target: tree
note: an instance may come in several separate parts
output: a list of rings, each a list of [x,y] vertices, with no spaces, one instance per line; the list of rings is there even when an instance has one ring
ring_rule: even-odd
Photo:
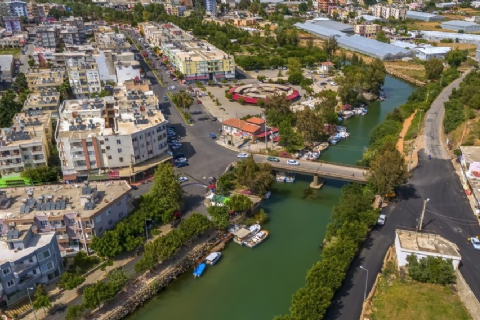
[[[304,78],[301,72],[294,72],[296,73],[291,73],[288,77],[288,82],[292,84],[298,85]]]
[[[269,189],[274,180],[274,178],[271,172],[271,168],[270,164],[258,164],[253,160],[253,156],[251,155],[246,159],[238,162],[235,168],[235,173],[238,183],[247,187],[253,193],[259,195],[264,195]]]
[[[445,59],[450,66],[454,68],[458,68],[461,64],[462,62],[466,61],[467,57],[467,55],[465,51],[457,50],[452,50],[445,55]]]
[[[316,113],[307,107],[301,111],[296,114],[297,117],[296,126],[299,131],[302,135],[306,143],[311,144],[319,139],[323,131],[323,123],[321,123],[320,119]]]
[[[85,309],[86,308],[82,305],[72,305],[68,307],[66,315],[65,320],[75,320],[79,319],[82,315]]]
[[[33,308],[36,310],[43,308],[45,312],[52,307],[51,300],[46,291],[42,285],[38,285],[36,290],[34,294]]]
[[[428,79],[438,79],[443,72],[444,68],[443,62],[439,59],[434,58],[429,60],[425,63],[425,69],[426,75]]]
[[[20,112],[22,108],[22,104],[16,101],[16,95],[14,91],[9,90],[2,94],[0,100],[0,126],[3,128],[10,127],[12,123],[13,118],[16,113]]]
[[[69,79],[65,79],[61,85],[59,86],[60,100],[62,101],[70,98],[70,97],[72,93],[71,85],[70,84]]]
[[[396,187],[404,183],[408,177],[408,173],[403,155],[397,150],[395,143],[388,141],[383,147],[379,149],[376,157],[371,163],[368,178],[368,182],[372,185],[376,192],[382,196],[392,193]]]
[[[234,176],[233,171],[232,173],[231,171],[224,174],[219,177],[216,183],[216,193],[224,196],[228,195],[230,191],[234,189],[235,186],[233,182]]]
[[[302,65],[299,59],[295,58],[288,58],[287,62],[287,66],[288,70],[287,73],[290,77],[290,75],[299,73],[302,74]]]
[[[454,283],[456,278],[452,264],[452,260],[448,259],[444,260],[443,258],[430,256],[423,258],[419,260],[416,255],[410,254],[412,255],[407,256],[408,266],[408,274],[413,280],[426,283],[432,283],[437,284],[446,285]]]
[[[278,126],[279,130],[280,140],[281,144],[289,151],[302,148],[304,144],[303,143],[303,139],[300,133],[296,132],[289,119],[285,119]]]
[[[84,278],[81,274],[75,273],[66,272],[61,275],[59,283],[58,281],[58,287],[69,290],[71,290],[77,287],[85,281],[85,276]]]
[[[49,182],[54,182],[58,180],[58,167],[49,167],[44,165],[34,168],[25,168],[21,173],[21,177],[29,178],[31,180],[35,182],[40,182],[44,183]]]
[[[386,69],[383,61],[377,58],[373,60],[367,68],[364,85],[364,90],[369,91],[375,94],[379,94],[380,91],[383,86],[386,75]]]
[[[338,48],[338,43],[335,37],[330,37],[324,42],[323,47],[324,51],[326,52],[329,57],[333,57],[335,54]]]
[[[112,258],[124,251],[123,250],[119,242],[119,234],[114,230],[109,230],[104,233],[102,237],[93,237],[91,247],[99,256],[104,257]]]
[[[215,228],[219,230],[224,230],[228,227],[229,223],[229,211],[228,207],[224,206],[211,206],[207,208],[207,210],[208,214],[212,217],[212,221]]]
[[[307,3],[303,2],[302,1],[298,7],[299,12],[302,13],[306,13],[308,11],[308,7]]]
[[[186,92],[183,91],[173,95],[172,100],[175,104],[185,112],[185,108],[186,109],[188,110],[193,103],[194,101],[191,95]]]
[[[124,288],[127,283],[129,279],[129,277],[125,268],[119,268],[113,270],[109,272],[108,277],[107,275],[109,285],[112,286],[113,291],[118,292]]]
[[[112,287],[106,283],[99,280],[98,282],[90,286],[86,287],[83,291],[83,304],[86,308],[93,309],[99,307],[103,302],[111,300],[114,296],[116,292],[114,292]]]
[[[268,125],[278,127],[281,122],[285,120],[291,120],[293,117],[293,113],[290,107],[290,103],[287,100],[285,95],[281,95],[275,94],[268,99],[265,103],[264,107],[267,115],[267,119]]]
[[[152,197],[157,200],[156,203],[158,210],[165,212],[168,211],[181,209],[184,192],[178,180],[177,176],[173,170],[171,164],[166,163],[159,164],[154,176],[153,184],[149,192]]]
[[[244,212],[250,209],[251,209],[253,204],[251,200],[248,196],[241,194],[237,194],[230,197],[230,198],[226,204],[231,211],[238,212]]]
[[[382,30],[378,32],[376,36],[376,40],[382,42],[386,43],[390,43],[390,39],[388,38],[383,30]]]

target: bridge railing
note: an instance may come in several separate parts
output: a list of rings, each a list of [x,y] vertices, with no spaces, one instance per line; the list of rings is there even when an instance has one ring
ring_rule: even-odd
[[[357,175],[347,175],[340,173],[333,172],[329,171],[325,171],[320,168],[312,169],[304,167],[297,167],[285,165],[278,164],[274,163],[276,164],[272,164],[272,168],[277,169],[281,169],[286,171],[295,172],[316,174],[321,176],[334,178],[338,178],[344,180],[353,181],[357,181],[366,182],[365,171],[363,171],[361,176]]]
[[[338,166],[354,168],[365,170],[369,170],[369,168],[367,167],[360,166],[348,164],[338,163],[328,161],[320,160],[312,161],[302,160],[298,160],[300,161],[304,161],[312,163],[326,164]],[[269,156],[260,154],[254,154],[257,156],[261,156],[265,158],[266,158]],[[284,159],[288,160],[288,158],[278,157],[280,159]]]

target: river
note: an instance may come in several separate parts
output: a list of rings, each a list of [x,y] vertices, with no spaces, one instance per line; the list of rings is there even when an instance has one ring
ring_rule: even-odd
[[[217,265],[208,267],[201,278],[194,279],[190,272],[181,276],[165,290],[129,317],[130,320],[155,320],[159,319],[178,320],[246,320],[269,320],[288,311],[292,294],[305,283],[306,272],[319,258],[320,251],[319,246],[324,238],[326,226],[330,220],[332,208],[338,201],[343,182],[328,180],[321,190],[315,191],[309,189],[310,176],[297,176],[297,181],[292,184],[274,183],[271,198],[261,205],[268,213],[271,219],[264,227],[270,231],[270,236],[265,242],[253,249],[242,247],[232,241],[223,252],[223,256]],[[353,164],[360,159],[364,150],[368,146],[370,131],[385,119],[387,113],[405,102],[412,91],[413,87],[397,79],[387,76],[384,87],[387,98],[384,102],[371,104],[367,116],[356,116],[347,120],[346,125],[351,135],[326,151],[322,155],[322,160],[349,164]]]

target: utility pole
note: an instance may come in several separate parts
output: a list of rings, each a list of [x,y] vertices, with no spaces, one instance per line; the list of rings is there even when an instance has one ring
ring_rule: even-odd
[[[427,203],[430,199],[426,199],[425,201],[424,199],[424,203],[422,212],[419,225],[418,228],[419,232],[420,231],[422,230],[422,226],[425,212],[426,211],[426,207]]]

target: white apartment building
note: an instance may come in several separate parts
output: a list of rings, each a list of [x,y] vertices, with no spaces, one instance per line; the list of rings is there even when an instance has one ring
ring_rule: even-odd
[[[120,61],[116,62],[115,63],[115,67],[117,78],[117,83],[121,85],[126,81],[128,80],[135,79],[140,79],[140,63],[137,61],[128,61],[126,62]]]
[[[97,65],[94,63],[89,63],[85,62],[76,66],[68,67],[68,75],[71,88],[73,93],[77,99],[82,99],[91,97],[93,94],[101,92],[102,88],[101,85],[100,74]]]
[[[35,112],[31,111],[23,113],[17,113],[14,117],[12,126],[8,128],[4,128],[0,129],[0,172],[3,177],[20,174],[26,167],[35,168],[39,166],[47,165],[48,158],[50,153],[49,146],[50,140],[52,136],[51,119],[51,113],[39,111]]]
[[[59,155],[64,176],[84,174],[101,170],[109,172],[113,170],[119,172],[120,176],[130,177],[138,170],[148,169],[144,166],[158,166],[159,156],[164,156],[168,148],[166,133],[166,126],[167,122],[158,108],[158,100],[154,92],[121,91],[112,96],[94,99],[68,100],[63,102],[60,108],[60,118],[56,133]]]
[[[399,7],[391,5],[384,5],[378,4],[371,7],[372,13],[374,16],[379,17],[386,19],[393,18],[399,20],[405,20],[408,9],[407,8]]]
[[[47,88],[45,89],[41,89],[37,92],[30,93],[24,103],[23,110],[25,112],[50,111],[54,118],[58,117],[58,110],[60,102],[60,95],[58,91],[54,88]]]

